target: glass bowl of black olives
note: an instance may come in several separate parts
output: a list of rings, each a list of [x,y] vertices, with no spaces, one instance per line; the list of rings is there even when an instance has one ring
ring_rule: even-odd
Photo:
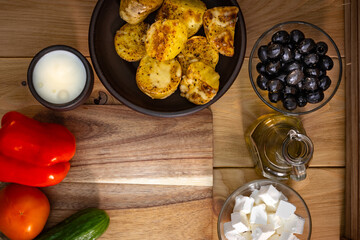
[[[341,82],[342,68],[341,55],[335,43],[329,35],[320,28],[310,23],[299,21],[290,21],[275,25],[260,36],[252,49],[249,62],[249,72],[251,83],[256,93],[263,102],[273,109],[282,113],[292,115],[297,115],[309,113],[318,110],[329,102],[335,94]]]

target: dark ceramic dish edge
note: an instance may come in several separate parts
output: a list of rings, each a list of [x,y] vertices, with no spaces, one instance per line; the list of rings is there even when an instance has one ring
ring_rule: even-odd
[[[91,65],[87,60],[80,52],[73,48],[65,45],[53,45],[43,49],[35,55],[30,64],[28,69],[27,76],[27,80],[29,88],[32,94],[38,102],[39,102],[44,106],[50,109],[60,111],[65,111],[74,109],[84,103],[91,93],[93,88],[94,81],[94,77]],[[85,68],[86,74],[86,79],[85,86],[83,90],[78,97],[71,101],[67,103],[61,104],[57,104],[51,103],[45,100],[39,96],[34,87],[32,75],[33,75],[33,71],[38,61],[46,54],[56,50],[63,50],[68,51],[76,55],[80,59],[83,64]]]
[[[92,14],[89,30],[89,43],[90,57],[93,64],[95,70],[100,80],[105,87],[114,97],[127,106],[136,111],[141,113],[146,114],[157,117],[178,117],[188,115],[199,111],[209,106],[223,96],[231,86],[235,80],[240,70],[244,60],[246,48],[246,31],[244,19],[240,8],[236,1],[235,2],[238,8],[239,8],[238,19],[240,26],[241,41],[240,52],[240,56],[236,66],[229,80],[210,102],[206,104],[202,105],[194,105],[194,108],[179,111],[167,112],[156,111],[147,109],[136,105],[126,99],[116,92],[106,80],[104,75],[101,70],[99,64],[97,60],[95,51],[94,42],[95,23],[101,9],[102,5],[106,0],[99,0],[96,5]]]
[[[228,204],[233,195],[238,191],[243,190],[247,188],[251,185],[255,184],[259,182],[265,182],[270,184],[275,183],[280,185],[292,192],[303,202],[307,210],[310,212],[310,211],[306,203],[299,193],[290,187],[278,181],[265,179],[259,179],[247,183],[240,187],[234,190],[227,198],[223,205],[223,206]],[[221,208],[221,210],[218,216],[217,231],[219,240],[221,240],[222,239],[221,234],[220,224],[221,220],[220,216],[221,217],[223,213],[224,208]],[[312,222],[311,215],[310,213],[309,215],[309,226],[310,226],[309,230],[309,234],[308,239],[311,239],[312,229]]]
[[[287,115],[291,115],[295,116],[302,115],[313,112],[319,109],[324,106],[332,99],[340,85],[341,81],[342,73],[342,64],[340,52],[337,46],[331,37],[323,30],[319,27],[311,23],[306,22],[302,21],[286,21],[288,22],[284,22],[277,24],[266,31],[261,35],[255,43],[253,47],[250,55],[248,69],[249,73],[250,81],[255,92],[260,99],[268,106],[274,110],[282,113]],[[268,33],[274,29],[287,24],[304,24],[312,27],[318,30],[324,34],[334,46],[338,59],[340,59],[339,64],[339,77],[337,83],[333,92],[324,102],[315,108],[308,111],[302,112],[289,112],[278,108],[269,103],[267,100],[263,98],[257,89],[255,82],[252,75],[252,60],[254,56],[256,47],[259,43]]]

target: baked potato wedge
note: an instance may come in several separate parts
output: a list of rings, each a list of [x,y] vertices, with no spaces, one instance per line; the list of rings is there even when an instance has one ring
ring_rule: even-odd
[[[163,1],[164,0],[120,0],[120,4],[119,13],[120,17],[125,21],[131,24],[137,24],[141,22],[151,13],[157,10],[161,5]]]
[[[177,57],[177,59],[182,67],[183,74],[185,74],[188,67],[191,63],[195,62],[200,61],[210,66],[215,69],[219,59],[219,54],[216,49],[210,46],[206,38],[202,36],[194,36],[187,40],[184,48],[181,52]]]
[[[115,49],[118,55],[123,59],[130,62],[138,61],[146,55],[145,42],[146,37],[146,33],[149,27],[149,24],[143,22],[133,25],[127,23],[120,28],[116,33],[114,40]]]
[[[193,35],[201,28],[203,20],[203,15],[207,8],[205,4],[200,0],[164,0],[163,4],[159,10],[156,16],[156,20],[173,19],[178,19],[186,25],[188,29],[188,37]]]
[[[180,89],[181,95],[191,102],[198,105],[202,105],[207,103],[214,98],[218,91],[219,87],[219,83],[220,75],[210,66],[202,62],[195,62],[190,64],[187,70],[186,74],[183,78],[180,84]]]
[[[181,67],[177,60],[173,59],[166,61],[161,62],[154,59],[149,56],[145,56],[140,62],[136,75],[136,82],[140,90],[147,95],[154,99],[163,99],[169,96],[175,92],[181,80]]]
[[[181,52],[184,47],[187,40],[187,27],[179,20],[160,20],[152,24],[147,32],[146,40],[145,44],[147,55],[160,61],[166,61],[174,58]]]
[[[203,16],[203,22],[205,34],[209,42],[214,48],[218,50],[220,54],[231,57],[234,53],[234,46],[235,26],[238,19],[237,15],[239,11],[238,7],[232,6],[226,7],[217,7],[210,9],[206,10]]]

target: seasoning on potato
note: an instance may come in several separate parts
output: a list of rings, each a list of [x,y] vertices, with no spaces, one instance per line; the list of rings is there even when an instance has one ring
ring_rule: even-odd
[[[121,18],[125,21],[131,24],[137,24],[141,22],[151,13],[157,10],[161,5],[163,1],[164,0],[121,0],[120,3],[119,13]]]
[[[210,66],[215,69],[219,59],[219,55],[217,51],[217,50],[210,46],[206,38],[202,36],[193,36],[187,41],[184,48],[181,53],[177,56],[177,59],[181,65],[182,66],[183,74],[185,74],[188,67],[191,63],[195,62],[200,61]]]
[[[227,7],[217,7],[210,9],[206,10],[203,16],[203,22],[205,34],[210,44],[222,54],[230,57],[234,55],[234,44],[235,26],[238,19],[237,16],[239,9],[233,6],[229,6]]]
[[[123,59],[130,62],[137,61],[143,58],[146,54],[145,43],[146,33],[149,27],[149,24],[142,22],[135,25],[128,24],[123,25],[116,33],[114,40],[115,48],[118,55]]]
[[[203,21],[203,15],[207,8],[205,4],[200,0],[164,0],[163,4],[159,10],[156,16],[156,20],[173,19],[178,19],[187,26],[188,30],[188,37],[194,35],[201,28]]]
[[[140,62],[136,75],[136,82],[140,90],[147,95],[154,99],[162,99],[166,98],[175,92],[181,80],[181,67],[178,61],[174,59],[169,60],[160,62],[154,59],[149,56],[145,56]]]
[[[205,104],[214,98],[218,91],[219,87],[219,81],[220,77],[218,73],[211,67],[202,62],[195,62],[190,64],[187,70],[186,74],[183,78],[180,84],[180,89],[181,95],[194,104],[201,105]]]
[[[147,32],[146,40],[145,44],[147,55],[156,59],[159,61],[164,61],[169,60],[174,58],[181,52],[184,47],[187,40],[187,27],[183,23],[178,20],[159,20],[152,24]]]

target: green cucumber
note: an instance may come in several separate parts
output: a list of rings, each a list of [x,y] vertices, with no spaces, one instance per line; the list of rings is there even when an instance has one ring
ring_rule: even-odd
[[[104,210],[93,208],[87,208],[76,213],[66,219],[47,231],[39,235],[35,240],[60,240],[91,240],[96,239],[104,233],[108,227],[110,220],[108,214]]]

